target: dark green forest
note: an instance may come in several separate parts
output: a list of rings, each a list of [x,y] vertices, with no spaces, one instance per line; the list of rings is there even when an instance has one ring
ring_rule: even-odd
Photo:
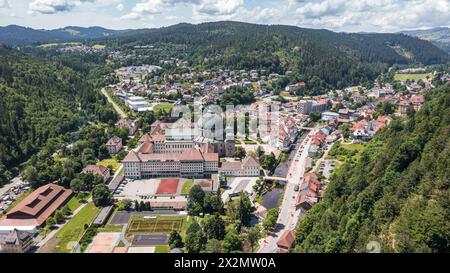
[[[180,24],[159,29],[141,30],[110,38],[109,45],[118,48],[125,48],[137,45],[172,45],[175,56],[188,61],[193,67],[204,68],[264,69],[272,72],[283,74],[288,70],[307,79],[316,76],[332,87],[342,87],[374,79],[381,73],[387,71],[388,67],[394,64],[422,64],[427,65],[448,62],[449,58],[447,54],[430,43],[416,38],[400,34],[355,34],[337,33],[326,30],[305,29],[292,26],[274,25],[268,26],[234,22],[217,22],[194,25],[190,24]]]
[[[296,232],[296,243],[295,252],[367,252],[366,246],[371,240],[381,243],[381,252],[450,252],[450,173],[448,168],[450,164],[450,84],[432,90],[426,94],[426,102],[418,113],[407,118],[395,120],[387,129],[382,131],[367,145],[365,150],[352,159],[347,160],[333,175],[326,191],[324,199],[312,208],[301,221]]]
[[[27,55],[16,50],[0,45],[0,180],[0,184],[5,182],[18,172],[18,166],[34,154],[51,142],[53,148],[72,141],[72,133],[89,120],[102,120],[107,121],[116,116],[113,110],[106,104],[106,100],[95,90],[94,83],[90,82],[86,76],[59,62],[45,60]]]

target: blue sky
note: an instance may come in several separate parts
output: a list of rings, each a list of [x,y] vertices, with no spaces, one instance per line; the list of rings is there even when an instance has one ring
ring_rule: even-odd
[[[166,26],[182,22],[197,23],[212,21],[229,20],[268,24],[284,24],[312,28],[324,28],[336,31],[358,32],[362,31],[381,32],[393,32],[401,30],[446,26],[450,26],[450,0],[299,0],[158,0],[0,0],[0,26],[14,24],[36,28],[54,29],[70,25],[87,26],[100,26],[115,29],[154,27]]]

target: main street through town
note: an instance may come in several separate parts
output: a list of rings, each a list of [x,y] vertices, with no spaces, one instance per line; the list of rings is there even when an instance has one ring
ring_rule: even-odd
[[[277,242],[282,233],[286,230],[290,230],[295,229],[297,223],[301,216],[301,211],[295,209],[295,203],[298,192],[295,191],[295,186],[299,185],[301,189],[301,184],[305,169],[306,161],[308,154],[308,150],[313,135],[317,132],[317,128],[315,128],[308,133],[307,137],[300,141],[300,143],[303,148],[298,148],[289,168],[289,171],[287,177],[288,181],[286,185],[285,191],[282,204],[280,208],[279,219],[278,217],[277,225],[273,233],[260,241],[260,247],[258,251],[260,253],[272,253],[277,252]]]

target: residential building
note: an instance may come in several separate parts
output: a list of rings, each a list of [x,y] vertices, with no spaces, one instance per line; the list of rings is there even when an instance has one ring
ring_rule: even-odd
[[[88,165],[84,167],[81,173],[87,174],[85,173],[92,173],[92,174],[101,176],[103,178],[104,182],[107,182],[109,179],[111,175],[110,176],[110,171],[107,167],[96,165]]]
[[[10,232],[6,234],[0,234],[0,253],[24,253],[28,251],[32,245],[33,233],[28,232],[15,229]]]
[[[326,111],[329,107],[329,106],[326,100],[320,99],[322,100],[317,101],[309,100],[300,100],[297,107],[298,113],[303,114],[308,114],[312,112],[322,112]]]
[[[288,253],[295,240],[295,230],[285,230],[280,236],[279,240],[277,241],[278,251],[281,253]]]
[[[122,145],[122,139],[116,136],[112,136],[114,137],[110,138],[106,144],[106,147],[109,153],[112,154],[116,154],[121,150],[123,146]]]
[[[337,120],[339,118],[339,114],[334,112],[323,112],[321,116],[322,120],[328,121],[333,120]]]
[[[248,156],[241,161],[228,162],[224,162],[219,170],[219,174],[222,175],[234,177],[258,177],[260,174],[260,165],[258,160],[250,156]]]
[[[129,129],[129,135],[134,135],[137,130],[139,127],[139,120],[137,119],[133,120],[126,118],[118,121],[115,125],[118,128],[123,128],[125,127]]]

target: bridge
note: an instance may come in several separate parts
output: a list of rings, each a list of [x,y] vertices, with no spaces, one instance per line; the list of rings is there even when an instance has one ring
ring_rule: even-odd
[[[274,181],[286,183],[288,182],[288,179],[287,178],[279,177],[270,176],[266,176],[262,179],[264,179],[264,181]]]

